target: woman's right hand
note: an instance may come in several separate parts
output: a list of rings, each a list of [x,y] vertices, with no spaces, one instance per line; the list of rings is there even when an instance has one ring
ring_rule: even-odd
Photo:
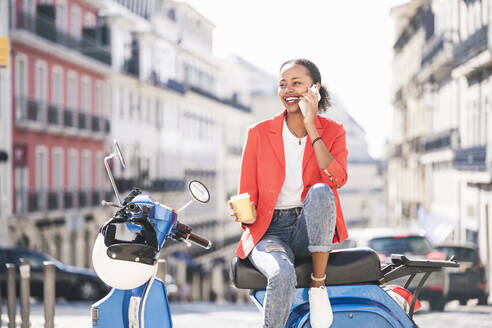
[[[239,213],[238,213],[236,208],[233,204],[229,202],[229,207],[234,211],[229,215],[235,217],[235,221],[238,222],[249,225],[254,223],[256,221],[257,217],[257,212],[255,203],[252,201],[251,200],[251,205],[252,209],[253,219],[249,220],[242,221],[239,221]]]

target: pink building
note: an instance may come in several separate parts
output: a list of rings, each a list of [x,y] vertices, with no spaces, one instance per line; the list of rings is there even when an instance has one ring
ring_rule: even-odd
[[[110,72],[111,58],[104,27],[98,24],[97,16],[102,0],[17,0],[11,5],[12,77],[12,105],[13,133],[12,137],[13,171],[13,217],[9,224],[11,244],[23,245],[39,249],[72,264],[88,266],[92,244],[102,214],[99,209],[100,200],[104,198],[107,187],[103,163],[110,128],[106,89],[106,77]]]

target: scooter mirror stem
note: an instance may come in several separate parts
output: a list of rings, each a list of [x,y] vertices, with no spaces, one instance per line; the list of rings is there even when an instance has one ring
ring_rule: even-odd
[[[194,200],[193,199],[189,201],[187,202],[189,203],[187,203],[179,209],[176,211],[179,213],[193,203]]]
[[[111,171],[108,163],[109,159],[111,159],[116,156],[115,155],[114,153],[111,154],[104,158],[104,164],[106,169],[112,186],[119,204],[122,205],[122,201],[118,190],[114,180],[114,178]]]

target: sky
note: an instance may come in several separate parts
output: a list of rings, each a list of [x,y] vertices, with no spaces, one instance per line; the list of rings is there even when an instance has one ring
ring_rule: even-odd
[[[340,98],[346,109],[365,130],[370,154],[377,159],[384,154],[384,145],[391,132],[391,112],[390,95],[392,48],[394,41],[394,25],[389,13],[391,8],[407,1],[404,0],[265,0],[251,0],[247,1],[231,0],[181,0],[188,3],[216,25],[214,33],[214,52],[216,56],[223,57],[232,54],[238,55],[255,65],[276,76],[281,63],[289,59],[302,57],[307,58],[314,62],[320,70],[323,84]]]

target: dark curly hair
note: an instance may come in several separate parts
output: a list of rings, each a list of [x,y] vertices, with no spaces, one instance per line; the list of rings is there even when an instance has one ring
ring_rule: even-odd
[[[329,93],[327,89],[324,85],[321,85],[321,75],[319,70],[315,64],[309,60],[303,58],[295,59],[289,60],[283,63],[280,67],[279,71],[281,71],[284,66],[288,64],[295,64],[304,66],[308,70],[309,74],[314,83],[320,82],[320,90],[319,90],[321,98],[318,104],[318,112],[320,113],[324,112],[331,106],[330,97]]]

